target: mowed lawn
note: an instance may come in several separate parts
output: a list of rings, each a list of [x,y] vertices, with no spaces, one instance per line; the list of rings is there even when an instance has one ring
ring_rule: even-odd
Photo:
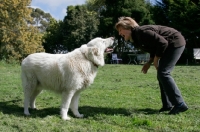
[[[172,74],[180,89],[185,100],[189,107],[189,110],[183,113],[176,115],[168,115],[167,112],[159,114],[158,111],[161,107],[160,93],[157,80],[156,79],[156,69],[152,66],[147,74],[142,74],[141,71],[142,65],[110,65],[108,64],[103,67],[100,67],[94,82],[90,87],[81,93],[79,105],[79,111],[86,116],[81,119],[75,118],[71,112],[68,112],[72,119],[69,121],[63,121],[60,117],[60,104],[61,100],[60,96],[49,91],[45,91],[38,96],[36,103],[38,110],[30,110],[31,116],[28,117],[23,115],[23,91],[21,86],[20,71],[20,65],[14,64],[7,64],[3,62],[0,62],[0,130],[3,132],[147,132],[151,131],[162,132],[199,132],[200,130],[200,66],[176,66]]]

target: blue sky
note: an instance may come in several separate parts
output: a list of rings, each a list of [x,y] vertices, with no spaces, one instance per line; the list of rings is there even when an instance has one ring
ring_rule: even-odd
[[[31,7],[35,8],[39,8],[45,12],[48,13],[50,13],[52,17],[58,20],[63,20],[64,16],[66,16],[66,10],[67,6],[74,5],[80,5],[85,4],[85,1],[87,0],[32,0],[31,5]]]
[[[87,0],[32,0],[31,5],[34,8],[39,8],[45,12],[48,13],[50,13],[52,17],[56,19],[57,20],[63,20],[66,15],[66,8],[71,5],[80,5],[85,4],[85,1]],[[153,2],[156,0],[151,0],[149,1]]]

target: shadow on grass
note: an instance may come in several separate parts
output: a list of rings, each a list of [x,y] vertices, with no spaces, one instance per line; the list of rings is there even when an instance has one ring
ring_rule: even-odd
[[[20,99],[16,100],[14,100],[8,101],[0,102],[0,112],[4,113],[2,114],[7,114],[11,115],[20,116],[18,117],[22,116],[26,117],[23,112],[24,110],[24,108],[19,106],[20,103],[21,105],[22,100]],[[59,115],[59,110],[60,112],[59,108],[47,108],[39,110],[29,109],[29,111],[31,115],[30,117],[34,117],[32,118],[39,117],[45,117],[49,115]]]
[[[4,114],[10,114],[19,116],[23,116],[23,108],[18,105],[20,102],[21,104],[21,99],[17,99],[17,100],[6,101],[4,102],[0,102],[0,112],[2,112]]]
[[[110,115],[115,115],[130,116],[133,114],[140,114],[138,113],[145,114],[156,114],[159,112],[156,110],[148,108],[144,109],[135,109],[129,110],[131,109],[118,108],[100,107],[82,106],[78,108],[80,113],[85,115],[85,118],[92,117],[94,117],[99,114]],[[20,99],[18,100],[14,100],[2,102],[0,102],[0,112],[3,112],[1,113],[6,114],[18,116],[24,116],[23,111],[23,107],[20,107],[19,104],[21,104],[21,100]],[[30,118],[35,118],[40,117],[38,118],[43,118],[50,115],[50,116],[57,115],[55,116],[60,116],[60,108],[58,107],[54,108],[50,107],[52,108],[46,108],[34,110],[33,109],[29,109],[31,115]],[[69,115],[73,117],[74,117],[71,111],[69,111]]]
[[[113,108],[99,107],[83,106],[81,107],[79,107],[79,112],[82,114],[84,114],[84,118],[93,117],[94,117],[99,114],[110,115],[120,115],[127,116],[132,115],[130,114],[132,113],[128,112],[128,110],[120,108]],[[35,117],[33,118],[39,117],[43,118],[49,115],[53,115],[60,116],[60,109],[59,107],[55,108],[50,107],[52,108],[48,108],[40,109],[36,110],[30,109],[31,117]],[[71,117],[75,118],[72,112],[71,111],[70,109],[68,113]]]
[[[132,113],[138,114],[136,113],[149,115],[154,114],[158,114],[159,113],[157,109],[146,108],[144,109],[133,109],[133,112]]]
[[[130,116],[131,114],[128,110],[128,109],[121,108],[117,108],[101,107],[97,107],[85,106],[81,106],[83,107],[79,107],[79,112],[83,114],[84,114],[84,116],[85,118],[90,117],[94,117],[94,116],[99,114],[112,115],[119,115],[126,116]]]
[[[83,107],[79,107],[79,109],[80,113],[84,114],[86,118],[89,116],[94,116],[98,114],[112,115],[116,114],[115,115],[121,114],[119,115],[129,116],[131,114],[128,110],[121,108],[113,108],[99,107],[81,106]],[[23,109],[23,107],[20,107],[19,104],[21,104],[21,100],[20,99],[18,100],[14,100],[2,102],[0,102],[0,112],[3,112],[1,113],[6,114],[18,116],[24,116]],[[60,108],[58,107],[55,108],[51,107],[49,108],[37,109],[30,109],[29,107],[30,117],[35,118],[39,117],[42,118],[43,118],[50,115],[52,116],[53,115],[60,116]],[[69,111],[69,115],[73,117],[74,117],[71,111]]]
[[[79,112],[82,114],[84,114],[84,118],[93,117],[94,117],[99,114],[110,115],[114,115],[129,116],[137,114],[144,114],[146,115],[159,114],[157,109],[146,108],[144,109],[133,109],[117,108],[101,107],[97,107],[85,106],[81,106],[83,107],[79,107]],[[72,115],[74,114],[69,114]]]

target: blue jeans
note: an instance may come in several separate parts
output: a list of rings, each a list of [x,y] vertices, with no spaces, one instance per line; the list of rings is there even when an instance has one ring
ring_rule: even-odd
[[[157,72],[157,80],[158,78],[161,94],[161,96],[163,107],[171,107],[178,104],[182,102],[184,102],[183,98],[180,91],[171,75],[171,72],[174,68],[176,64],[179,59],[185,48],[185,46],[181,46],[183,47],[168,47],[161,58],[159,62],[159,66]]]

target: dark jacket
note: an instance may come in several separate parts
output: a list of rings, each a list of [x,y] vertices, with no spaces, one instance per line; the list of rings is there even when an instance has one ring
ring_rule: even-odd
[[[169,27],[157,25],[146,25],[142,26],[136,27],[132,29],[132,38],[134,42],[134,46],[146,52],[150,53],[150,57],[153,58],[156,54],[156,56],[161,57],[166,49],[166,48],[171,47],[180,47],[185,45],[186,43],[184,38],[181,34],[181,33],[174,29]]]

